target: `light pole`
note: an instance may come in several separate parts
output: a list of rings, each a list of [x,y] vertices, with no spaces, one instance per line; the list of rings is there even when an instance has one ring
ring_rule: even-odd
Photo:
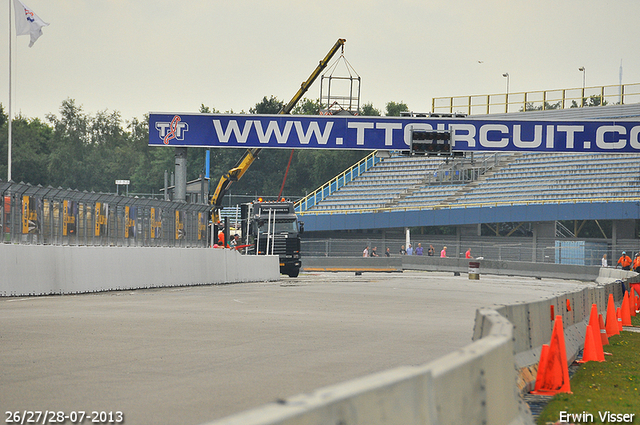
[[[582,91],[582,106],[584,106],[585,102],[585,90],[586,74],[586,70],[584,66],[580,67],[577,69],[582,72],[583,76]]]
[[[509,101],[508,103],[509,87],[509,73],[503,73],[502,76],[506,78],[506,87],[505,106],[505,113],[509,112],[508,111],[508,109]]]

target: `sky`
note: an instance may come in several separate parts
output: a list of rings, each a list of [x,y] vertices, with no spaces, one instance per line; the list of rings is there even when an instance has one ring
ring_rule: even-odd
[[[405,102],[411,111],[429,112],[433,97],[497,94],[506,92],[504,73],[509,73],[509,92],[582,87],[584,66],[587,86],[618,85],[622,62],[622,84],[640,83],[640,0],[391,0],[362,1],[238,0],[231,1],[103,0],[23,0],[41,19],[50,24],[30,49],[28,36],[11,36],[13,55],[13,113],[33,118],[59,113],[61,102],[70,97],[89,115],[102,111],[119,111],[125,121],[152,112],[197,112],[201,104],[223,111],[246,112],[267,95],[288,102],[339,37],[347,40],[343,54],[361,77],[361,101],[384,111],[387,101]],[[6,112],[9,94],[9,0],[0,0],[0,98]],[[319,79],[305,96],[314,99],[320,97]]]

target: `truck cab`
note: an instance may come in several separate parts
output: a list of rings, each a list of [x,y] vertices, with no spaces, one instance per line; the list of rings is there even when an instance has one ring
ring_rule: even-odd
[[[293,202],[282,201],[270,202],[258,201],[241,205],[242,233],[245,239],[243,243],[250,245],[246,254],[251,255],[279,255],[280,272],[291,277],[297,277],[301,268],[300,247],[300,235],[303,231],[302,223],[299,223],[295,213]]]

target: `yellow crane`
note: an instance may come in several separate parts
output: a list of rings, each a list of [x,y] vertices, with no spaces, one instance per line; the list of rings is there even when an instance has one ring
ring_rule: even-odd
[[[219,220],[219,211],[222,205],[222,200],[228,189],[233,182],[240,180],[257,157],[262,148],[251,148],[246,150],[244,154],[232,169],[222,176],[210,201],[212,209],[212,222],[216,224]],[[283,107],[279,114],[289,114],[305,93],[326,67],[331,59],[339,49],[343,49],[346,39],[338,39],[334,45],[324,58],[320,61],[318,65],[306,81],[302,83],[300,88],[288,104]]]

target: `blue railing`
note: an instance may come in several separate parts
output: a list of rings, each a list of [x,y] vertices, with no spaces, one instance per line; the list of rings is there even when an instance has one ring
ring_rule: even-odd
[[[369,155],[345,171],[323,185],[318,189],[302,199],[295,204],[295,213],[301,213],[305,212],[311,208],[365,172],[381,161],[376,155],[376,150]]]

